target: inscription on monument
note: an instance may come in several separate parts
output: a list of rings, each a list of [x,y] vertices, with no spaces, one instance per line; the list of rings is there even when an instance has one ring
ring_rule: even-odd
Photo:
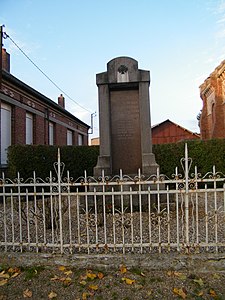
[[[112,150],[114,154],[112,164],[113,162],[113,172],[118,175],[119,169],[123,169],[123,172],[129,174],[133,174],[137,173],[138,168],[141,168],[140,125],[140,115],[138,99],[138,90],[132,90],[128,91],[111,91],[111,130],[112,146]]]

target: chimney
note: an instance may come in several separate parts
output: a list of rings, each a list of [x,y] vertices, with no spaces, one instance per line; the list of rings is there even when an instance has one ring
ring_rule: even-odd
[[[65,97],[64,99],[63,94],[59,94],[61,95],[58,97],[58,105],[59,105],[63,108],[65,109]]]
[[[2,51],[2,69],[10,73],[10,54],[8,53],[7,52],[5,48],[3,48]]]

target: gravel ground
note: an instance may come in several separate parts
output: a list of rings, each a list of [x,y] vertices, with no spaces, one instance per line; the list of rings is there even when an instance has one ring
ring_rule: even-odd
[[[89,270],[83,269],[71,268],[62,266],[48,267],[41,266],[25,267],[26,268],[19,267],[1,266],[0,273],[0,300],[13,300],[29,298],[38,300],[43,299],[64,299],[68,300],[103,299],[119,299],[123,300],[146,299],[214,299],[221,300],[225,299],[225,273],[211,272],[207,272],[201,273],[197,270],[193,272],[184,271],[180,272],[172,270],[154,271],[138,268],[130,268],[122,265],[117,269],[113,268],[109,270],[93,269]]]

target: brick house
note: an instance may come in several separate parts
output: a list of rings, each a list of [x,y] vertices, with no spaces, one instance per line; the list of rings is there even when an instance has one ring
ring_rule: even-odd
[[[200,139],[200,135],[196,133],[194,133],[173,122],[168,119],[166,120],[153,126],[152,127],[152,144],[156,144],[175,143],[183,140],[187,140]],[[91,139],[91,145],[99,145],[99,137]]]
[[[200,135],[196,133],[194,133],[187,129],[167,119],[167,120],[153,126],[152,129],[152,143],[155,144],[175,143],[183,140],[187,140],[200,139]]]
[[[1,150],[0,148],[1,159],[0,164],[2,168],[7,162],[7,147],[13,144],[31,144],[54,145],[88,145],[88,132],[89,126],[77,118],[65,109],[65,99],[61,94],[58,98],[58,103],[55,102],[43,95],[17,78],[10,74],[10,57],[4,48],[3,50],[2,57],[2,70],[0,86],[0,92],[1,120],[0,124],[1,144]]]
[[[200,87],[200,95],[203,102],[203,106],[200,119],[200,124],[201,138],[204,139],[221,138],[225,138],[225,59],[209,76]]]

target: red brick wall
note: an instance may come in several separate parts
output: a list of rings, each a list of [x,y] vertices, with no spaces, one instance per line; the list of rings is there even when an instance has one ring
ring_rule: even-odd
[[[225,84],[222,83],[225,81],[225,71],[223,71],[225,65],[225,61],[223,61],[210,75],[200,87],[200,93],[203,103],[202,113],[200,121],[201,137],[203,139],[221,138],[225,138],[225,92],[223,89],[223,84],[225,90]],[[213,92],[213,100],[211,104],[210,100],[210,94],[212,95]]]
[[[67,143],[67,128],[64,127],[59,124],[55,124],[55,128],[54,126],[55,132],[55,144],[60,146],[62,145],[66,145]]]
[[[193,139],[198,139],[199,137],[194,134],[175,124],[169,121],[160,124],[159,125],[152,128],[152,144],[157,144],[174,143],[182,140]]]
[[[42,145],[46,144],[46,139],[45,124],[46,120],[42,117],[38,115],[35,115],[34,122],[34,144],[40,144]],[[38,130],[35,130],[35,128],[37,129],[38,127]]]
[[[88,136],[84,136],[84,140],[82,141],[84,141],[84,145],[88,145]]]
[[[201,134],[201,138],[204,139],[221,138],[225,138],[225,105],[223,102],[222,97],[221,97],[217,95],[215,98],[215,103],[213,104],[212,113],[208,115],[207,108],[207,98],[202,96],[203,100],[203,106],[201,118],[200,122]]]
[[[13,110],[14,120],[14,124],[12,134],[14,138],[13,139],[14,143],[17,144],[25,144],[26,140],[26,112],[24,109],[15,106]]]
[[[12,106],[12,144],[25,144],[26,140],[26,111],[30,111],[33,115],[33,121],[34,119],[33,128],[33,144],[49,144],[49,119],[55,124],[54,131],[54,144],[59,145],[67,145],[67,128],[73,131],[73,142],[76,146],[78,142],[78,131],[83,133],[84,138],[83,141],[85,145],[88,145],[88,136],[84,136],[88,131],[87,127],[83,125],[69,116],[65,115],[54,107],[51,107],[33,96],[31,96],[27,93],[20,89],[15,87],[11,84],[7,84],[5,81],[3,85],[3,89],[4,94],[11,97],[18,105],[22,104],[23,108],[16,105]]]

